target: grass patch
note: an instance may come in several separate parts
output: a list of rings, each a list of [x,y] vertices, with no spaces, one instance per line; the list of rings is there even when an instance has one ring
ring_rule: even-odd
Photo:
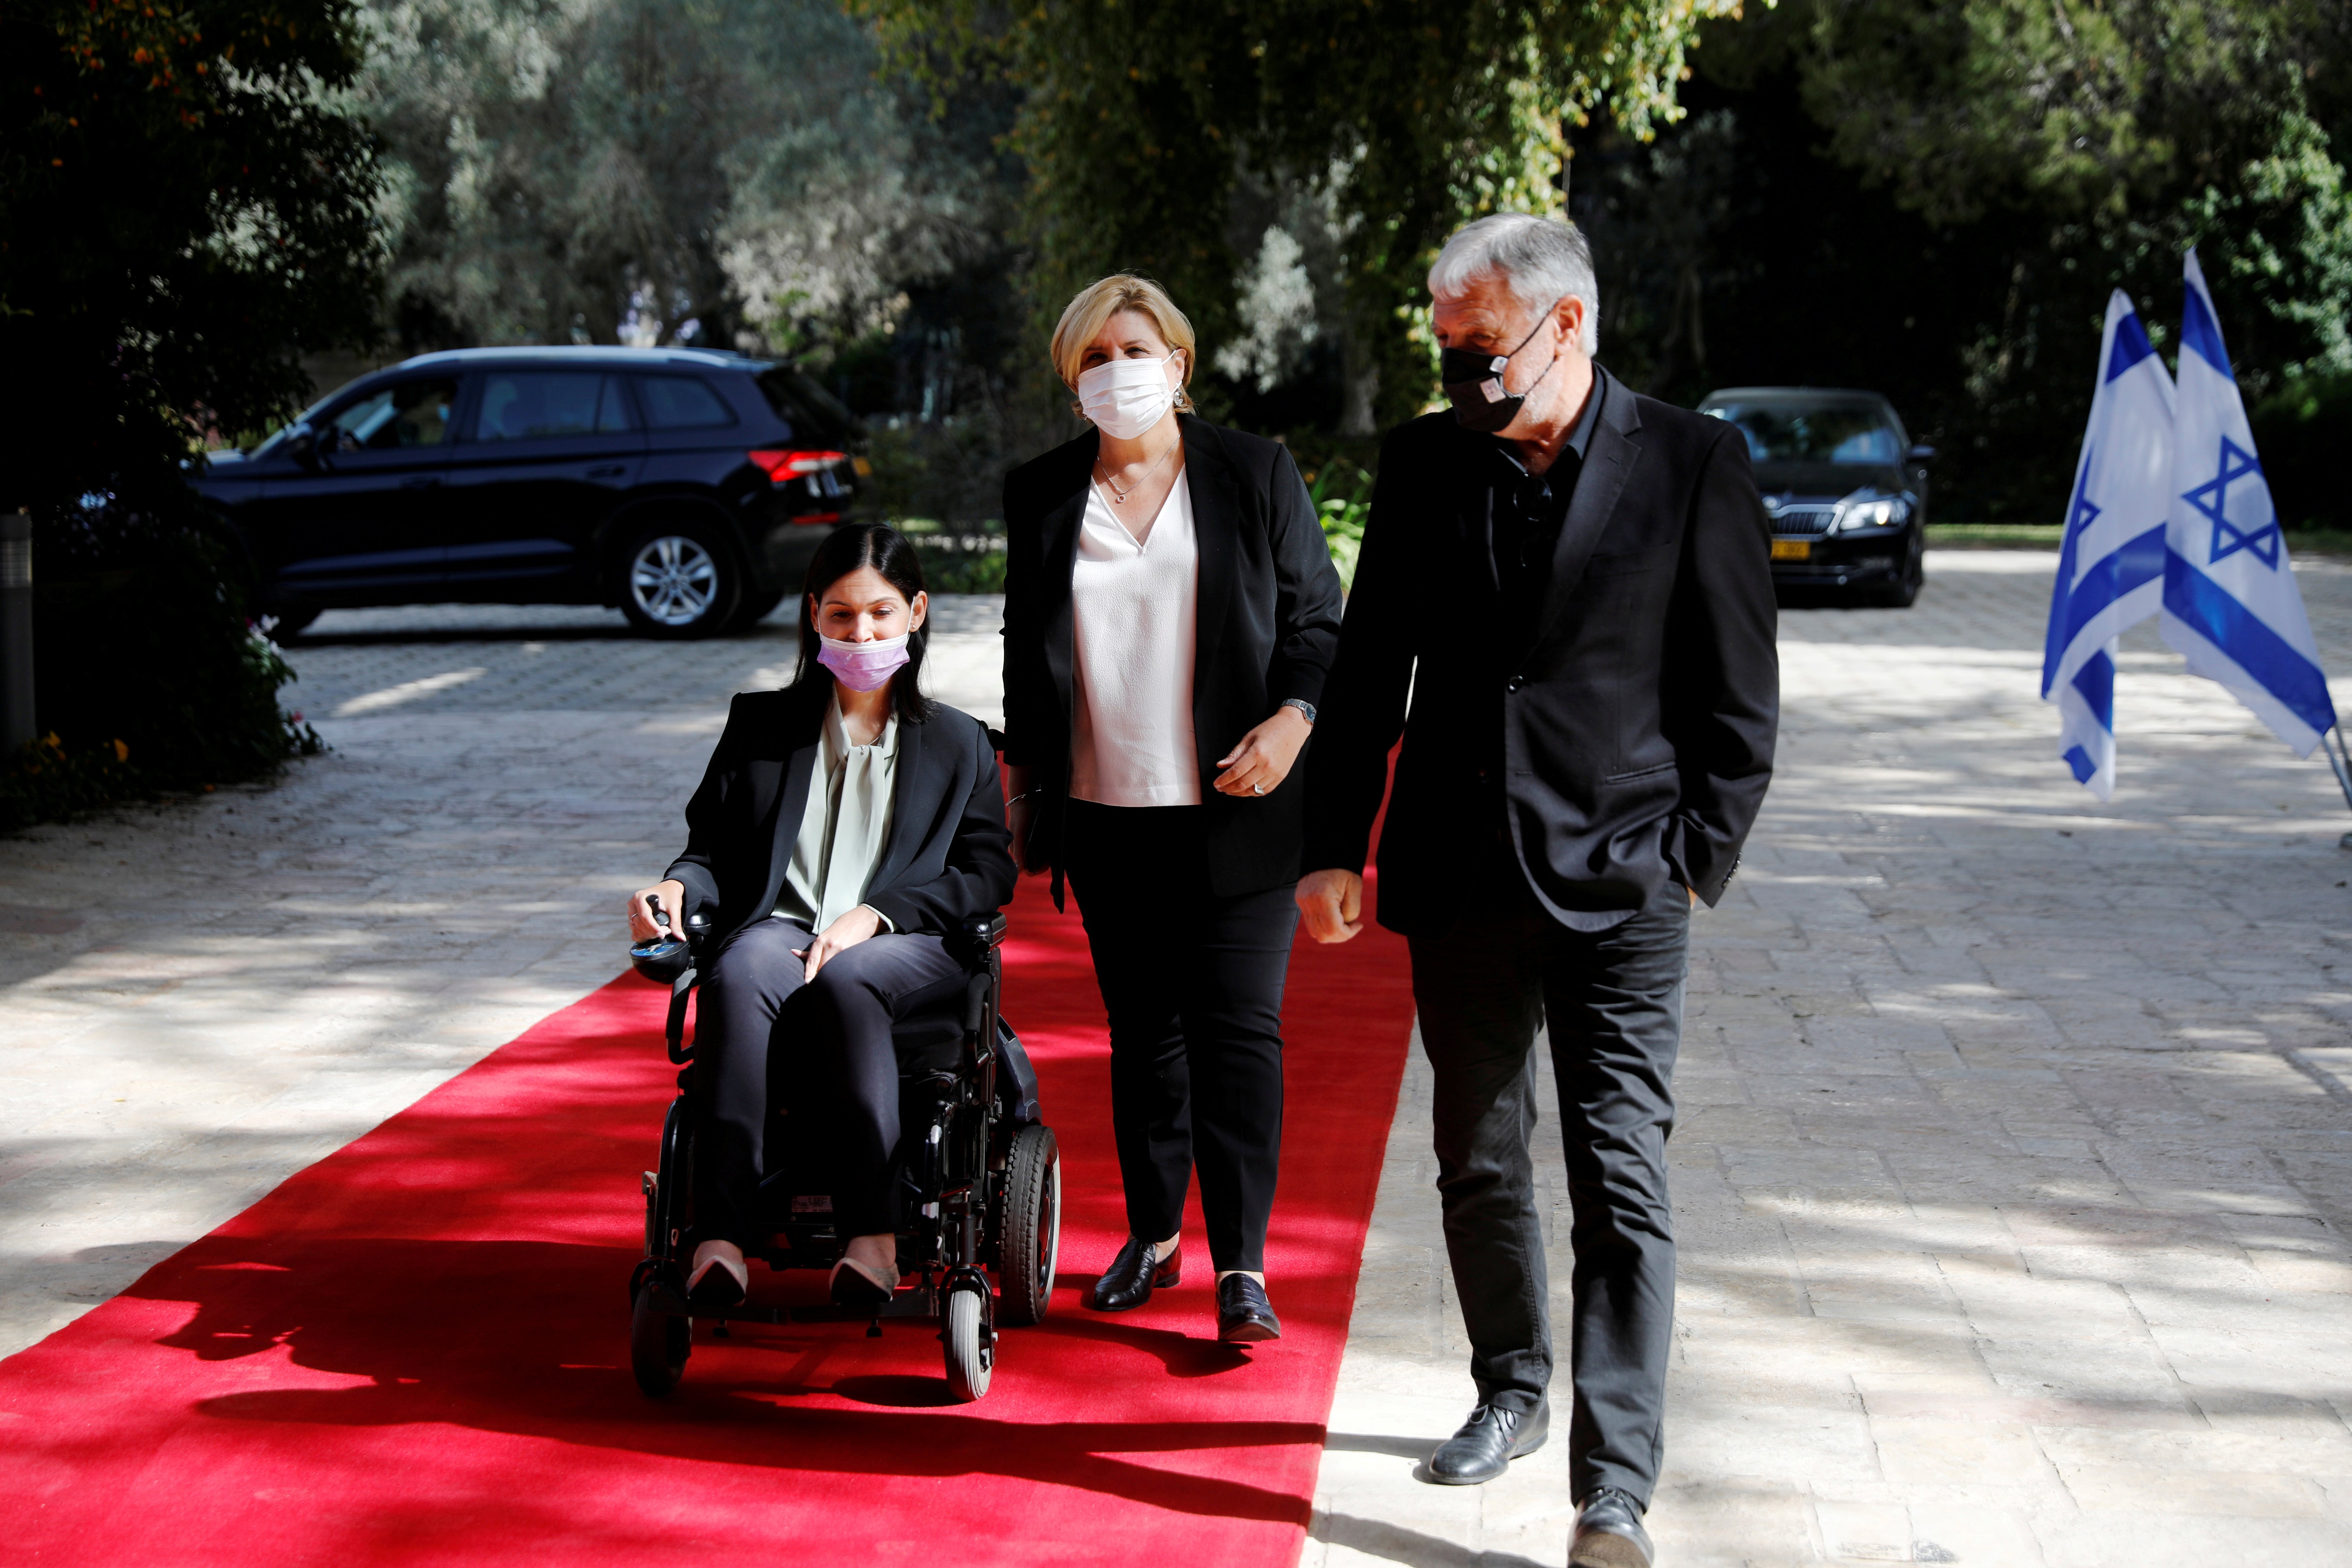
[[[985,523],[974,530],[958,530],[927,518],[896,518],[890,524],[909,539],[922,565],[926,587],[932,593],[982,594],[1003,593],[1007,545],[1000,523]]]
[[[2051,524],[1929,523],[1925,530],[1927,545],[1948,548],[2038,548],[2057,549],[2062,542],[2063,526]]]

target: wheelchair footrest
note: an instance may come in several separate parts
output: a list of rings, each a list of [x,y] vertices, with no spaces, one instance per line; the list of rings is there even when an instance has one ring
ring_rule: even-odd
[[[743,1321],[780,1325],[789,1322],[863,1322],[877,1319],[929,1319],[940,1316],[939,1289],[918,1286],[902,1289],[877,1312],[869,1310],[826,1303],[792,1307],[743,1303],[717,1312],[693,1310],[684,1297],[666,1283],[657,1283],[651,1291],[648,1306],[654,1312],[719,1322]]]
[[[792,1321],[809,1322],[857,1322],[877,1319],[929,1319],[940,1315],[939,1290],[918,1286],[899,1290],[878,1312],[869,1310],[826,1303],[795,1308],[791,1312]]]

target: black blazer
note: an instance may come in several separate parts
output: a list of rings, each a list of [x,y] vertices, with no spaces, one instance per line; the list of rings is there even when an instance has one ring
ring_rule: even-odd
[[[1717,902],[1769,785],[1778,720],[1776,611],[1769,565],[1769,533],[1742,437],[1729,425],[1641,396],[1611,377],[1555,551],[1547,596],[1532,625],[1507,624],[1490,550],[1494,438],[1464,430],[1448,411],[1421,416],[1389,437],[1310,771],[1317,808],[1308,826],[1307,866],[1360,869],[1399,734],[1404,736],[1380,847],[1379,921],[1401,932],[1442,934],[1496,840],[1490,742],[1499,725],[1507,843],[1545,908],[1570,929],[1601,931],[1628,918],[1670,879]]]
[[[701,784],[688,805],[688,845],[667,873],[686,887],[685,915],[711,911],[719,937],[772,912],[783,887],[814,773],[830,679],[802,687],[738,694]],[[982,723],[960,710],[935,705],[929,721],[900,723],[889,829],[865,900],[901,932],[947,933],[960,920],[992,912],[1010,898],[1015,879],[996,756]]]
[[[1263,798],[1238,800],[1215,793],[1216,763],[1288,698],[1318,704],[1339,634],[1342,597],[1321,526],[1292,458],[1282,445],[1182,416],[1180,419],[1200,555],[1193,712],[1213,890],[1223,898],[1276,887],[1299,876],[1305,755],[1282,784]],[[1009,536],[1004,625],[1005,761],[1029,769],[1037,798],[1029,854],[1033,869],[1052,868],[1056,903],[1062,896],[1062,846],[1074,710],[1074,641],[1071,594],[1077,538],[1099,438],[1091,431],[1011,472],[1004,484],[1004,515]]]

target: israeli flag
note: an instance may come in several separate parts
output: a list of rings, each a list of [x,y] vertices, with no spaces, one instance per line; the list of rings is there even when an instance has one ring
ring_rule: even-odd
[[[2336,718],[2207,286],[2193,248],[2185,262],[2187,292],[2179,361],[2175,453],[2160,624],[2165,641],[2186,657],[2190,672],[2221,682],[2300,756],[2307,756]]]
[[[2113,693],[2118,634],[2160,609],[2174,453],[2174,386],[2126,295],[2116,289],[2108,303],[2099,361],[2100,370],[2066,519],[2046,638],[2042,695],[2061,708],[2060,754],[2081,782],[2103,801],[2111,798],[2114,784]]]

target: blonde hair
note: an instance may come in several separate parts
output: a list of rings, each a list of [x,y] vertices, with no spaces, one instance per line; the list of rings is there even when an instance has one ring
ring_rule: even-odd
[[[1131,310],[1147,317],[1171,348],[1183,353],[1183,368],[1175,396],[1176,406],[1188,411],[1193,407],[1187,390],[1197,363],[1196,338],[1191,322],[1160,285],[1149,279],[1124,273],[1105,277],[1080,291],[1065,310],[1052,337],[1049,355],[1064,384],[1075,389],[1086,349],[1116,314]]]

